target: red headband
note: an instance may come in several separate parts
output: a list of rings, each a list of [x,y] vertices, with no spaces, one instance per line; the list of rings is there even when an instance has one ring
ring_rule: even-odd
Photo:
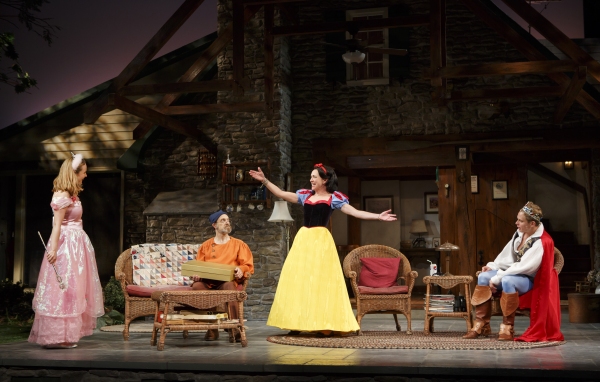
[[[314,165],[314,168],[318,168],[317,167],[322,169],[325,174],[327,174],[327,170],[326,169],[322,163],[319,163]]]

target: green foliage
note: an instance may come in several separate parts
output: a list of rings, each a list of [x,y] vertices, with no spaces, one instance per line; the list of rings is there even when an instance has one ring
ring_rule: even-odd
[[[0,30],[4,30],[0,34],[0,82],[13,87],[16,93],[20,93],[24,92],[28,89],[37,85],[37,81],[29,76],[19,62],[19,56],[15,47],[15,34],[7,30],[11,28],[14,29],[18,28],[18,23],[23,25],[30,31],[32,31],[42,38],[49,46],[52,44],[55,34],[60,28],[49,23],[49,19],[45,18],[41,18],[38,14],[42,5],[49,2],[49,0],[0,0]],[[7,65],[2,61],[7,59],[11,62]]]
[[[120,282],[112,275],[109,281],[104,288],[104,303],[105,307],[109,307],[115,310],[120,312],[124,312],[125,302],[123,293]]]
[[[34,314],[32,306],[33,293],[24,291],[24,286],[21,282],[13,283],[8,278],[0,282],[0,305],[4,311],[5,319],[9,322],[25,322],[31,320]]]

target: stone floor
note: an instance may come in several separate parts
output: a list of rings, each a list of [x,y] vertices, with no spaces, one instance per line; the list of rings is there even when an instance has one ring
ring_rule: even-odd
[[[78,348],[66,350],[47,350],[26,342],[0,345],[0,369],[5,370],[37,370],[41,369],[126,371],[148,373],[165,376],[169,373],[198,373],[254,375],[308,375],[345,376],[344,381],[376,376],[403,376],[409,378],[456,380],[477,380],[488,374],[498,380],[508,377],[512,380],[600,380],[600,324],[569,324],[568,314],[563,314],[562,330],[568,343],[562,346],[523,350],[452,351],[448,350],[337,349],[300,347],[274,344],[266,341],[267,336],[284,333],[279,329],[266,326],[264,321],[251,321],[247,322],[249,346],[243,349],[239,344],[230,344],[225,334],[216,342],[203,342],[203,333],[192,333],[188,339],[183,339],[180,333],[172,333],[167,336],[164,352],[150,346],[150,333],[132,333],[130,341],[124,342],[120,333],[98,332],[81,340]],[[392,317],[385,315],[370,315],[363,320],[365,330],[395,330]],[[437,318],[436,331],[458,331],[467,330],[463,319],[443,319]],[[423,311],[413,311],[413,330],[423,330]],[[517,317],[516,330],[520,334],[528,325],[528,317]],[[501,318],[493,317],[492,324],[496,331]],[[145,380],[138,376],[136,380]],[[401,320],[404,329],[405,321]]]

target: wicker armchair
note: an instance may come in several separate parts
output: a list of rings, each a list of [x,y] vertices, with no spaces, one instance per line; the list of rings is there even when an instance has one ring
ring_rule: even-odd
[[[561,252],[554,246],[554,268],[559,275],[564,265],[564,258]],[[503,316],[502,311],[500,305],[500,298],[498,295],[492,296],[492,316]],[[530,309],[522,309],[518,308],[516,311],[516,315],[526,316],[530,315]],[[481,271],[477,271],[476,276],[478,277]],[[526,296],[528,292],[519,297]]]
[[[132,321],[137,318],[147,316],[154,316],[157,307],[151,297],[142,297],[130,296],[127,290],[127,286],[133,284],[133,269],[130,249],[127,249],[119,256],[115,264],[115,278],[120,281],[125,301],[125,310],[124,314],[125,320],[124,324],[123,337],[126,342],[129,338],[129,328]],[[245,292],[250,276],[247,272],[241,289]],[[173,313],[174,309],[177,305],[174,304],[169,307],[169,313]],[[219,307],[219,310],[227,311],[225,307]]]
[[[360,326],[363,316],[367,314],[393,314],[396,325],[396,329],[400,332],[401,328],[396,314],[404,314],[407,320],[407,334],[412,334],[411,323],[411,295],[415,280],[418,275],[416,271],[411,270],[410,262],[407,259],[401,252],[393,248],[382,245],[365,245],[353,250],[346,256],[343,266],[343,270],[346,277],[351,279],[352,288],[356,297],[357,311],[357,321]],[[400,294],[387,294],[383,295],[373,294],[361,294],[358,285],[362,266],[360,258],[401,258],[397,279],[398,285],[403,280],[404,285],[408,286],[408,292]]]

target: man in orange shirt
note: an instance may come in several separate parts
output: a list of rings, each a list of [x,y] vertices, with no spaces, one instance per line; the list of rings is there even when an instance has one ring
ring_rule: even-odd
[[[212,225],[215,229],[215,237],[206,241],[200,246],[196,260],[232,265],[236,266],[234,273],[235,280],[227,282],[215,280],[203,279],[196,275],[192,276],[194,282],[192,288],[196,290],[236,290],[238,285],[242,282],[244,276],[247,272],[254,274],[253,257],[248,245],[241,240],[228,236],[232,229],[230,220],[226,212],[220,210],[210,215],[209,220]],[[230,319],[238,319],[238,307],[237,303],[229,303],[229,315]],[[217,340],[219,335],[218,330],[208,330],[204,339],[210,341]]]

